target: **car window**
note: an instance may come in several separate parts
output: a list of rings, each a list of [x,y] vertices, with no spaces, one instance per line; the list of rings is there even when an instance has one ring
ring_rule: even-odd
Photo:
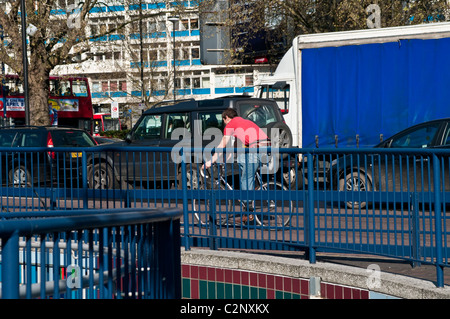
[[[202,128],[202,133],[204,133],[207,129],[211,128],[215,128],[219,129],[223,132],[224,125],[222,117],[222,111],[215,111],[211,112],[205,112],[199,113],[199,119],[201,120]]]
[[[40,136],[39,132],[28,132],[24,131],[26,132],[19,132],[16,137],[14,141],[12,146],[15,147],[41,147],[45,145],[42,145]]]
[[[425,148],[431,145],[433,139],[438,130],[440,123],[434,123],[429,125],[416,128],[412,130],[409,130],[400,136],[394,138],[391,143],[391,148]]]
[[[0,146],[3,147],[11,147],[14,139],[14,137],[16,134],[16,132],[14,131],[9,131],[5,130],[0,132]]]
[[[189,113],[171,113],[167,114],[165,119],[166,123],[165,128],[165,132],[164,134],[165,138],[170,139],[174,130],[181,128],[185,128],[186,129],[190,132],[190,120]]]
[[[85,132],[81,131],[58,131],[56,130],[51,132],[54,147],[91,147],[96,145],[92,138]]]
[[[239,105],[241,117],[248,119],[252,121],[260,127],[264,127],[271,123],[277,122],[277,119],[274,107],[274,105],[266,104],[244,103],[240,103]]]
[[[134,130],[130,139],[134,140],[159,139],[161,135],[162,115],[145,115],[139,123],[135,130]]]
[[[447,123],[445,131],[443,135],[443,142],[442,140],[443,145],[448,145],[446,146],[450,145],[450,125],[449,125],[450,123]]]

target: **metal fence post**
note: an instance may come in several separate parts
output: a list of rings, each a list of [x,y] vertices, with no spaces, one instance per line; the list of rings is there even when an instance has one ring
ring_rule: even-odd
[[[209,232],[208,236],[209,240],[209,244],[210,249],[215,250],[217,250],[218,246],[217,241],[217,234],[216,213],[216,198],[215,193],[212,189],[208,191],[208,195],[207,197],[210,203],[209,208],[207,210],[209,214]]]
[[[184,242],[185,250],[190,250],[189,235],[189,227],[188,208],[187,187],[187,182],[186,163],[185,159],[184,150],[185,149],[181,148],[181,160],[182,186],[182,191],[183,213],[184,223],[183,221],[184,227]]]
[[[435,222],[435,237],[436,259],[436,267],[437,283],[437,287],[444,287],[444,281],[442,261],[442,228],[441,221],[442,223],[441,208],[441,198],[440,194],[441,190],[440,184],[440,163],[439,159],[435,153],[433,155],[433,162],[434,194],[434,200]]]
[[[314,193],[313,195],[314,187],[314,176],[313,157],[311,153],[307,153],[307,160],[308,173],[307,202],[306,204],[307,208],[307,215],[308,221],[306,225],[308,233],[308,241],[309,259],[310,263],[316,263],[316,253],[314,245],[315,243],[315,232],[314,209]]]
[[[87,165],[87,156],[86,151],[82,151],[82,185],[83,189],[82,190],[83,198],[83,202],[84,208],[88,208],[88,196],[87,192],[88,186]]]
[[[14,231],[10,236],[6,238],[2,238],[2,267],[1,271],[2,289],[2,298],[7,299],[19,299],[19,235],[17,231]]]
[[[411,209],[411,215],[412,213],[411,220],[411,243],[412,255],[413,259],[412,266],[415,267],[421,266],[420,260],[421,256],[420,247],[419,223],[418,194],[415,192],[410,195]]]

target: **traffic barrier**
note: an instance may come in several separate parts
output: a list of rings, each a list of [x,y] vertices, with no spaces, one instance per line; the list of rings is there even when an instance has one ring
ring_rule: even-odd
[[[3,215],[0,224],[1,252],[1,289],[0,298],[7,299],[29,298],[76,299],[121,299],[125,298],[144,299],[177,299],[181,297],[181,279],[180,250],[174,247],[180,247],[180,223],[181,211],[176,209],[127,209],[60,211],[51,211],[52,215],[29,213],[10,213]]]
[[[278,149],[276,160],[263,162],[270,167],[262,172],[260,187],[254,190],[240,190],[240,169],[232,162],[208,172],[202,169],[202,163],[212,153],[212,149],[157,147],[123,147],[107,145],[94,148],[80,148],[76,154],[80,164],[75,167],[64,167],[64,162],[55,162],[53,177],[58,177],[49,182],[39,181],[19,187],[5,180],[0,188],[2,216],[12,212],[25,214],[38,212],[51,215],[53,210],[73,211],[83,209],[142,208],[181,208],[183,213],[181,224],[181,243],[187,250],[196,245],[213,249],[227,248],[277,250],[307,250],[311,264],[316,262],[316,252],[360,253],[384,256],[406,260],[415,266],[430,264],[437,266],[437,286],[443,286],[443,270],[448,266],[449,246],[448,230],[450,225],[447,216],[450,186],[450,151],[443,149],[387,149],[381,148],[359,149]],[[24,159],[33,160],[26,152],[49,152],[46,148],[29,150],[2,149],[1,153],[16,152]],[[73,155],[73,149],[52,148],[51,152],[62,153]],[[8,176],[8,166],[0,165],[1,176]],[[251,214],[257,219],[254,223],[243,222]],[[76,172],[78,178],[70,178],[67,172]],[[264,149],[263,157],[274,152],[270,149]],[[224,175],[227,183],[215,183]],[[253,151],[234,149],[235,154]],[[251,205],[242,206],[247,199]],[[39,170],[29,174],[35,176]]]

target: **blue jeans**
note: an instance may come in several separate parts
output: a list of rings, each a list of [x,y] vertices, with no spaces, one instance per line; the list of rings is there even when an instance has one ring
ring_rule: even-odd
[[[242,153],[238,154],[237,159],[240,168],[241,174],[241,179],[240,186],[242,191],[251,190],[255,190],[255,176],[260,164],[261,159],[259,153],[256,151],[252,151],[248,153]],[[249,200],[244,199],[240,201],[246,205]],[[246,198],[246,194],[243,194],[244,198]]]

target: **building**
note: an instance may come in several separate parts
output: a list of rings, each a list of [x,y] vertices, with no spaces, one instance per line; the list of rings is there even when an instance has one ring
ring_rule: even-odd
[[[106,36],[91,39],[91,55],[89,60],[71,65],[59,66],[53,73],[85,76],[89,78],[94,107],[99,112],[108,112],[113,101],[118,102],[121,114],[126,123],[134,124],[142,110],[164,100],[201,99],[233,94],[252,94],[254,81],[262,73],[267,72],[269,66],[264,64],[240,65],[202,65],[200,58],[200,41],[199,18],[197,2],[191,1],[182,2],[183,9],[177,8],[178,3],[167,3],[160,0],[142,0],[142,5],[136,4],[126,4],[122,1],[106,1],[90,12],[87,31],[92,35],[108,32],[112,32]],[[173,20],[176,8],[179,15]],[[87,57],[80,55],[80,62]],[[173,86],[174,80],[176,89],[174,94]]]

